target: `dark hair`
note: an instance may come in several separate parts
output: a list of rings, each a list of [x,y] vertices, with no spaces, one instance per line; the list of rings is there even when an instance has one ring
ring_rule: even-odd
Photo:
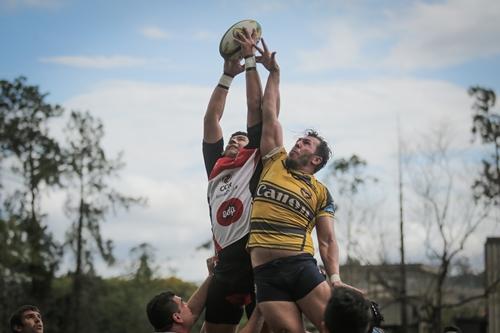
[[[158,294],[151,299],[147,305],[146,310],[148,318],[152,326],[158,331],[164,331],[168,330],[172,327],[173,323],[172,315],[179,311],[179,306],[173,301],[175,294],[172,292],[169,291]]]
[[[448,326],[444,328],[444,332],[446,333],[447,332],[453,332],[462,333],[462,330],[459,328],[455,326]]]
[[[19,308],[11,315],[10,320],[10,329],[12,333],[18,333],[14,330],[15,326],[23,326],[22,319],[24,312],[29,311],[33,311],[39,313],[41,313],[39,309],[35,306],[31,305],[24,305]]]
[[[314,172],[315,173],[322,169],[325,166],[332,155],[332,152],[328,145],[328,144],[322,136],[320,136],[318,132],[312,129],[308,129],[305,134],[306,136],[310,136],[315,138],[319,140],[320,143],[316,149],[316,150],[315,154],[321,157],[322,158],[322,162],[318,165],[315,167]]]
[[[231,138],[238,135],[242,135],[248,137],[248,136],[247,132],[241,131],[237,131],[235,132],[232,134],[231,134],[230,138]]]
[[[324,321],[327,328],[331,333],[366,333],[369,328],[369,323],[371,322],[370,303],[361,293],[352,289],[344,287],[338,287],[333,289],[332,295],[325,310]]]

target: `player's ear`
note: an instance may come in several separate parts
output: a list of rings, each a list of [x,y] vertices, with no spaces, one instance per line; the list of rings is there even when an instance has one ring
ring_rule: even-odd
[[[172,316],[174,322],[181,323],[183,322],[182,317],[181,318],[180,313],[174,313]]]
[[[313,155],[313,157],[311,161],[311,162],[315,167],[321,164],[323,160],[323,158],[317,155]]]

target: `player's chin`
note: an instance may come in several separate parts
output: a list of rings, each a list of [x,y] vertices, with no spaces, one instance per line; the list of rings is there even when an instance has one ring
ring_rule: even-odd
[[[225,151],[224,156],[228,157],[233,158],[238,154],[238,149],[234,147],[228,147]]]

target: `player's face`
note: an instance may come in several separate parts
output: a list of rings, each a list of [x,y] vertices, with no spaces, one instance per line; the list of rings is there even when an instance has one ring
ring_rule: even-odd
[[[232,136],[227,145],[223,154],[226,157],[232,157],[232,158],[236,157],[240,149],[244,147],[248,144],[249,141],[247,136],[243,135],[234,135],[236,136]]]
[[[18,326],[19,330],[16,330],[17,332],[22,333],[43,333],[43,324],[42,320],[41,315],[40,313],[32,310],[28,310],[23,313],[21,321],[22,323],[22,327]]]
[[[299,169],[306,166],[310,163],[311,159],[317,156],[316,153],[317,148],[321,142],[315,137],[310,136],[306,136],[298,139],[293,147],[288,154],[287,159],[287,165],[294,169]]]
[[[183,323],[188,325],[192,324],[193,319],[193,315],[191,310],[186,302],[185,303],[181,297],[176,296],[174,297],[174,301],[178,306],[179,310],[179,314],[181,318]]]

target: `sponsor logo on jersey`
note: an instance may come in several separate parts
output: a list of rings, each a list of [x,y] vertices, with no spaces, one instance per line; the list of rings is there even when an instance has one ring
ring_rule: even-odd
[[[220,205],[217,211],[216,217],[218,224],[223,226],[227,226],[238,221],[242,215],[243,211],[243,203],[239,199],[235,198],[231,198]]]
[[[222,191],[224,195],[229,193],[232,187],[232,181],[231,183],[232,175],[230,174],[228,174],[221,179],[221,185],[219,186],[219,190],[221,193]]]
[[[314,214],[302,200],[293,194],[287,193],[280,189],[271,185],[260,183],[255,194],[258,199],[259,197],[263,198],[283,204],[295,212],[300,214],[304,216],[310,220],[314,217]]]
[[[301,188],[301,192],[302,196],[306,198],[307,199],[311,199],[312,196],[310,192],[304,188]]]

